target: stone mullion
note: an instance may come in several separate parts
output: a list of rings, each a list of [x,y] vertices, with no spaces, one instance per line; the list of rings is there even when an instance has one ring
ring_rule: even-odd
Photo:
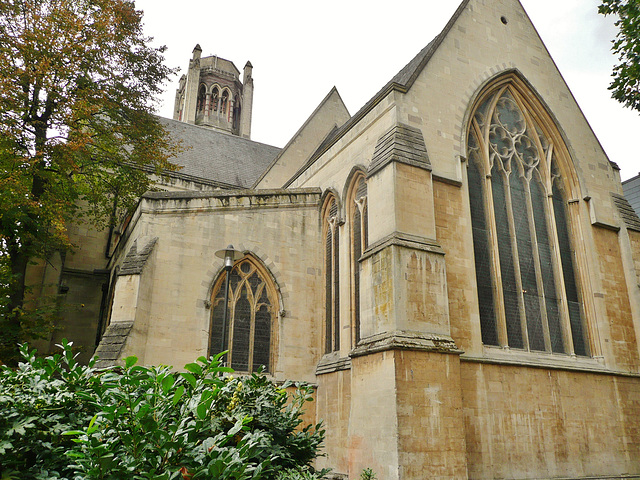
[[[486,223],[488,227],[488,231],[490,246],[489,250],[492,271],[494,275],[493,289],[494,293],[494,305],[496,321],[496,327],[498,335],[498,342],[503,347],[508,347],[508,339],[502,282],[502,277],[498,252],[499,248],[497,236],[497,230],[493,197],[491,168],[488,156],[488,145],[485,141],[485,137],[481,133],[475,119],[474,118],[472,127],[478,141],[483,162],[483,171],[486,172],[483,184],[483,188],[485,207]],[[490,122],[484,127],[488,131],[490,126]]]
[[[209,117],[209,110],[211,97],[211,93],[205,93],[205,97],[204,114],[204,121],[208,123]]]
[[[252,296],[249,302],[251,306],[250,317],[249,346],[248,359],[248,371],[253,373],[253,359],[255,339],[255,317],[257,309],[257,303],[259,297],[255,296],[252,289],[248,279],[255,270],[256,269],[252,269],[247,275],[244,280],[247,287],[248,295]]]

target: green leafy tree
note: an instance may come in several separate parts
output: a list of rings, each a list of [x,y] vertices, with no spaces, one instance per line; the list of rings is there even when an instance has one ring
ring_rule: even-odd
[[[618,56],[619,62],[613,69],[613,80],[609,88],[612,92],[612,97],[628,107],[640,111],[640,2],[636,0],[603,0],[598,12],[605,15],[616,15],[618,18],[615,24],[619,30],[614,40],[612,49]]]
[[[122,209],[131,206],[150,185],[145,170],[158,172],[173,168],[168,160],[178,149],[152,114],[155,99],[161,91],[163,83],[173,71],[163,65],[163,48],[152,48],[142,31],[142,11],[136,11],[133,0],[3,0],[0,4],[0,330],[0,358],[7,361],[17,356],[16,344],[24,338],[27,321],[25,272],[32,259],[45,259],[54,251],[71,248],[66,225],[83,217],[100,225],[112,219],[115,198]]]

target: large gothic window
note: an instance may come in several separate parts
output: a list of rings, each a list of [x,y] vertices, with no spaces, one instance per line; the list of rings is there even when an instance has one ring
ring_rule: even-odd
[[[590,355],[582,317],[582,309],[576,273],[570,218],[567,207],[567,181],[559,169],[558,153],[565,145],[552,142],[528,107],[525,99],[513,85],[507,83],[482,98],[471,121],[468,139],[468,177],[482,338],[484,344],[533,351]]]
[[[212,296],[212,311],[210,341],[210,355],[220,351],[229,350],[227,362],[235,370],[243,372],[254,372],[261,366],[265,366],[265,371],[270,371],[270,360],[276,311],[275,294],[273,287],[256,263],[249,257],[245,257],[234,266],[230,273],[227,321],[223,322],[225,289],[225,272],[221,275],[214,285]],[[226,325],[222,341],[223,323]]]
[[[359,260],[367,246],[367,239],[368,233],[367,228],[367,187],[365,177],[363,173],[357,173],[352,180],[347,196],[351,238],[350,247],[351,245],[351,263],[352,311],[351,317],[353,328],[353,340],[354,346],[360,339],[360,291],[361,265]]]
[[[325,202],[322,215],[325,244],[324,275],[325,273],[325,353],[329,353],[333,351],[338,351],[340,347],[340,328],[339,313],[340,309],[339,292],[339,234],[338,205],[336,200],[333,196],[329,196]]]

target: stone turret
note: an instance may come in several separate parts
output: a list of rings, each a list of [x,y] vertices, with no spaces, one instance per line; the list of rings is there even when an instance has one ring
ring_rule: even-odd
[[[243,82],[240,81],[240,72],[232,62],[214,55],[205,57],[201,57],[202,51],[201,45],[195,45],[187,74],[181,78],[176,94],[174,112],[174,119],[189,123],[206,127],[236,135],[250,139],[253,91],[252,66],[250,62],[245,65],[243,75]]]

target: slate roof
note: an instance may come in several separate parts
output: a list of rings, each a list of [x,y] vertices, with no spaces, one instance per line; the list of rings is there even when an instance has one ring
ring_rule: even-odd
[[[624,195],[637,214],[640,215],[640,174],[623,182],[622,183]]]
[[[226,133],[222,133],[208,128],[194,125],[170,119],[159,117],[160,122],[176,140],[182,140],[185,151],[176,158],[170,159],[174,163],[183,167],[177,171],[169,174],[175,176],[197,181],[203,179],[223,188],[250,188],[258,178],[280,152],[280,148],[275,147],[250,140]]]
[[[613,193],[611,193],[614,203],[617,208],[619,213],[627,228],[636,231],[640,232],[640,218],[627,199],[624,195],[620,195]]]

